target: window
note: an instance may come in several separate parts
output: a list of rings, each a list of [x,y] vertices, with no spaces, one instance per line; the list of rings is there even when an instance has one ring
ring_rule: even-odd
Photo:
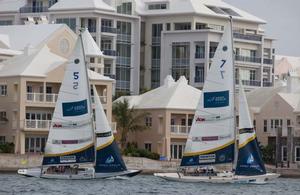
[[[282,147],[281,153],[282,151],[281,156],[283,162],[287,161],[287,146],[282,146]]]
[[[166,23],[166,30],[169,31],[171,30],[171,24],[170,23]]]
[[[300,161],[300,146],[296,146],[295,149],[295,161],[298,162]]]
[[[6,140],[5,142],[5,136],[0,136],[0,145],[3,144],[5,144]]]
[[[163,29],[163,24],[152,24],[152,37],[161,37],[161,32]]]
[[[49,7],[50,7],[55,4],[58,0],[49,0]]]
[[[287,119],[287,127],[290,127],[291,125],[291,120],[289,119]]]
[[[267,132],[267,120],[264,120],[263,131],[266,132]]]
[[[90,63],[95,63],[95,58],[94,57],[90,57]]]
[[[195,47],[195,58],[197,59],[201,59],[205,58],[205,42],[199,42],[201,43],[197,43]]]
[[[10,20],[0,20],[0,26],[12,25],[14,23]]]
[[[207,29],[207,24],[203,23],[196,23],[196,29],[198,30],[203,29]]]
[[[274,130],[278,127],[282,127],[283,120],[281,119],[271,119],[271,129]]]
[[[71,29],[75,32],[76,32],[76,18],[58,18],[57,20],[56,18],[56,23],[61,24],[62,24],[62,23],[67,25]]]
[[[122,4],[117,6],[117,13],[125,14],[130,15],[132,14],[132,2],[124,2],[126,3],[122,3]]]
[[[0,96],[7,96],[7,85],[0,85]]]
[[[255,81],[256,79],[256,70],[250,70],[250,81]]]
[[[47,137],[43,136],[28,136],[30,137],[25,137],[25,152],[28,153],[39,153],[44,152],[45,144],[46,146]]]
[[[6,111],[1,111],[0,114],[0,122],[7,122],[8,121],[6,113]]]
[[[256,128],[256,120],[253,120],[253,126],[255,130]]]
[[[206,5],[206,7],[210,9],[212,11],[217,14],[227,15],[234,16],[240,16],[239,14],[230,8],[223,8],[214,6],[210,6]]]
[[[196,64],[195,67],[195,83],[203,83],[204,81],[204,63],[199,63],[201,64]]]
[[[151,148],[152,144],[150,143],[145,143],[145,149],[149,151],[150,152],[151,152]]]
[[[191,23],[175,23],[175,30],[191,30]]]
[[[151,127],[152,125],[152,117],[148,116],[146,117],[145,118],[145,124],[147,127]]]
[[[170,150],[171,154],[171,159],[181,159],[183,155],[184,151],[185,145],[180,143],[172,143],[170,148],[171,152]]]
[[[149,4],[148,6],[148,10],[158,10],[167,9],[167,4],[165,3],[159,3],[155,4]]]

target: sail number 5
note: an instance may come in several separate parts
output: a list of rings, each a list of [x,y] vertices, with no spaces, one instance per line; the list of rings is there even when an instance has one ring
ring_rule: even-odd
[[[226,62],[226,60],[221,60],[222,64],[221,63],[220,68],[223,68]],[[221,75],[222,79],[224,79],[224,75],[225,71],[224,70],[220,70]]]
[[[78,89],[79,82],[77,81],[79,78],[79,72],[73,72],[73,78],[75,81],[73,83],[73,89]]]

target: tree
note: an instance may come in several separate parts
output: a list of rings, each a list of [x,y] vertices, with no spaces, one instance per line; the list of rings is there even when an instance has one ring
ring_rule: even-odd
[[[128,133],[131,132],[142,131],[150,128],[145,125],[144,120],[148,113],[135,110],[134,107],[130,108],[129,103],[127,99],[122,100],[124,101],[119,101],[114,103],[112,109],[113,115],[117,123],[117,128],[119,132],[120,130],[120,140],[122,148],[124,149],[126,145],[127,141]]]

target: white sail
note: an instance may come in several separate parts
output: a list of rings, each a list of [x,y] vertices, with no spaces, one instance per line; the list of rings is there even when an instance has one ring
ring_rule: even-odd
[[[66,67],[64,77],[59,93],[53,116],[45,151],[45,155],[43,164],[85,163],[94,161],[94,132],[92,124],[89,95],[89,91],[86,65],[85,65],[81,40],[82,39],[78,38],[72,55],[69,60],[69,62]]]
[[[235,132],[234,117],[234,80],[233,82],[234,74],[233,59],[232,34],[230,25],[227,25],[218,46],[211,64],[211,66],[207,73],[202,95],[200,101],[196,110],[192,126],[190,131],[181,165],[184,166],[192,166],[206,164],[227,163],[233,161]]]

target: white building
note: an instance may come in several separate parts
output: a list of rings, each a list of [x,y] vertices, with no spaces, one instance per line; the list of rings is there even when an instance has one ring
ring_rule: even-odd
[[[248,89],[273,85],[273,57],[274,53],[273,40],[265,36],[264,32],[261,28],[265,21],[246,12],[232,6],[220,0],[57,0],[23,0],[17,1],[1,0],[0,4],[5,5],[0,7],[0,25],[41,23],[50,22],[66,24],[77,33],[80,27],[87,27],[106,55],[103,65],[95,66],[95,70],[116,79],[116,91],[137,94],[141,88],[156,88],[163,83],[163,78],[170,74],[177,80],[182,74],[186,77],[191,85],[198,88],[202,88],[206,73],[230,14],[234,18],[234,36],[236,56],[236,66],[240,73],[241,79]],[[90,62],[97,63],[97,59],[92,58]]]

